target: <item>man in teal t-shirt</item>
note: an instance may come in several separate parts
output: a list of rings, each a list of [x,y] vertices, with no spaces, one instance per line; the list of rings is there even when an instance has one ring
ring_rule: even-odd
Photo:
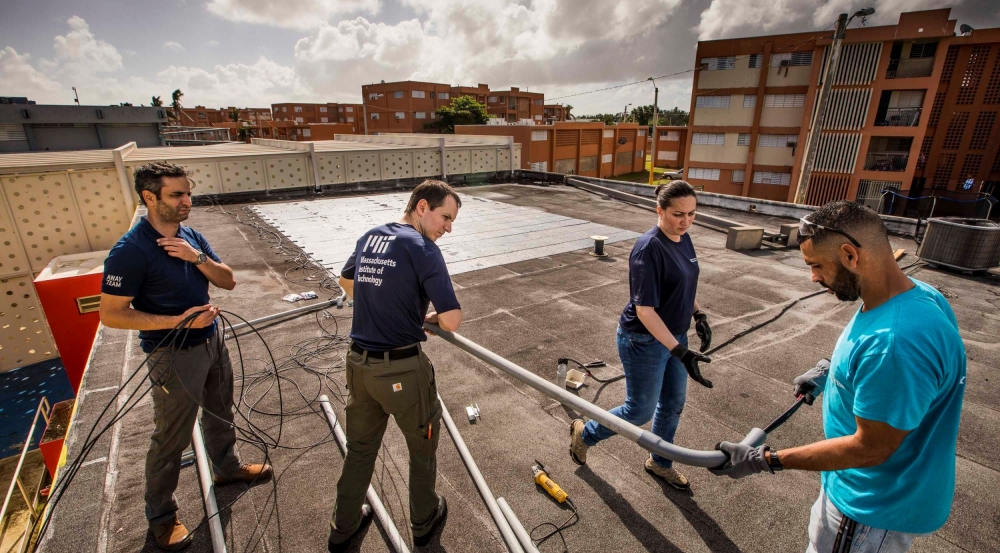
[[[823,393],[825,441],[778,451],[764,445],[757,448],[725,442],[718,447],[729,455],[729,462],[711,472],[738,478],[759,472],[792,469],[822,471],[822,491],[811,512],[808,552],[906,552],[915,537],[937,531],[948,518],[954,494],[956,444],[966,377],[966,356],[954,313],[942,295],[931,286],[906,276],[895,262],[884,225],[876,212],[853,202],[840,201],[829,203],[801,221],[799,234],[802,253],[814,279],[843,301],[863,300],[863,304],[839,338],[831,359],[795,379],[796,395]]]

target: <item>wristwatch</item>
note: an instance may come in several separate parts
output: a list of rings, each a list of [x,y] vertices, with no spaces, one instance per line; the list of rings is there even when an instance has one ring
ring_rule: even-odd
[[[207,255],[203,252],[199,251],[198,254],[198,258],[196,262],[194,264],[195,266],[200,265],[206,262],[208,258],[207,259]]]
[[[784,467],[780,460],[776,449],[768,448],[769,458],[769,462],[768,464],[769,468],[772,472],[783,471]]]

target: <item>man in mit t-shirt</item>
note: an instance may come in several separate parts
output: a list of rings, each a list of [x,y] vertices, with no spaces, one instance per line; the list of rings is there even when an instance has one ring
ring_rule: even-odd
[[[337,499],[327,548],[332,552],[346,550],[351,537],[371,518],[372,510],[364,501],[389,415],[394,418],[406,440],[410,456],[409,489],[410,519],[415,546],[425,545],[446,516],[446,500],[436,494],[436,453],[440,432],[441,407],[437,398],[434,369],[420,346],[426,339],[422,326],[424,321],[436,323],[444,330],[456,331],[461,322],[461,312],[441,251],[434,242],[450,230],[462,203],[455,191],[444,182],[428,180],[414,188],[401,221],[373,228],[362,236],[341,272],[340,285],[355,300],[351,344],[346,359],[346,377],[349,396],[346,407],[347,456],[337,487]],[[436,312],[427,313],[429,302],[434,304]]]
[[[200,232],[180,224],[188,218],[191,207],[191,187],[185,168],[167,163],[150,163],[137,169],[134,186],[148,212],[110,251],[105,263],[100,310],[101,323],[111,328],[138,330],[141,349],[150,356],[149,373],[154,383],[152,394],[155,427],[145,462],[145,513],[156,544],[162,549],[175,552],[190,545],[192,537],[176,517],[178,506],[173,494],[178,482],[182,453],[190,444],[199,404],[207,411],[202,418],[207,451],[214,467],[216,484],[251,482],[271,476],[270,465],[241,464],[235,450],[236,437],[233,422],[233,375],[227,348],[215,330],[219,308],[209,304],[208,282],[231,291],[235,286],[234,272],[218,258]]]
[[[955,486],[956,443],[966,378],[966,356],[954,313],[942,295],[931,286],[906,276],[896,264],[883,222],[874,211],[853,202],[839,201],[828,204],[800,221],[799,238],[803,257],[812,270],[812,278],[844,301],[864,301],[839,338],[831,359],[795,379],[795,395],[823,393],[825,441],[782,450],[723,442],[718,447],[729,455],[729,462],[714,473],[739,478],[755,473],[792,469],[821,471],[822,490],[811,511],[808,552],[897,553],[907,551],[915,537],[937,531],[949,517]]]

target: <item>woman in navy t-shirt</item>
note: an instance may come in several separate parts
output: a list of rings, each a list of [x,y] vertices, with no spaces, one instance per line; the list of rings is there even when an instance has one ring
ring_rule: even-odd
[[[687,376],[711,389],[712,383],[701,375],[698,363],[711,361],[708,357],[687,348],[687,334],[693,317],[703,353],[711,344],[711,331],[705,314],[700,310],[696,297],[699,269],[693,244],[687,232],[695,217],[697,201],[694,189],[686,181],[675,181],[656,187],[658,224],[637,240],[629,257],[630,300],[621,314],[617,334],[617,347],[626,378],[626,403],[612,410],[612,414],[639,427],[653,418],[652,433],[672,444],[685,401]],[[571,425],[571,458],[580,465],[585,464],[587,448],[614,435],[613,431],[592,420],[588,422],[576,418]],[[652,454],[645,462],[645,469],[678,489],[687,489],[690,485],[684,476],[672,468],[672,461]]]

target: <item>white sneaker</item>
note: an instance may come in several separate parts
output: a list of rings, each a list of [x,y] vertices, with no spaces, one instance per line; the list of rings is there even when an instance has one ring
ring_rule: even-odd
[[[585,426],[585,422],[581,419],[575,419],[571,422],[570,435],[571,433],[570,453],[572,460],[579,465],[586,465],[587,451],[589,447],[583,440],[583,434]]]
[[[645,460],[644,468],[647,472],[656,477],[663,479],[670,485],[676,489],[681,490],[689,490],[690,484],[687,478],[676,470],[672,468],[665,468],[660,466],[654,462],[651,456]]]

